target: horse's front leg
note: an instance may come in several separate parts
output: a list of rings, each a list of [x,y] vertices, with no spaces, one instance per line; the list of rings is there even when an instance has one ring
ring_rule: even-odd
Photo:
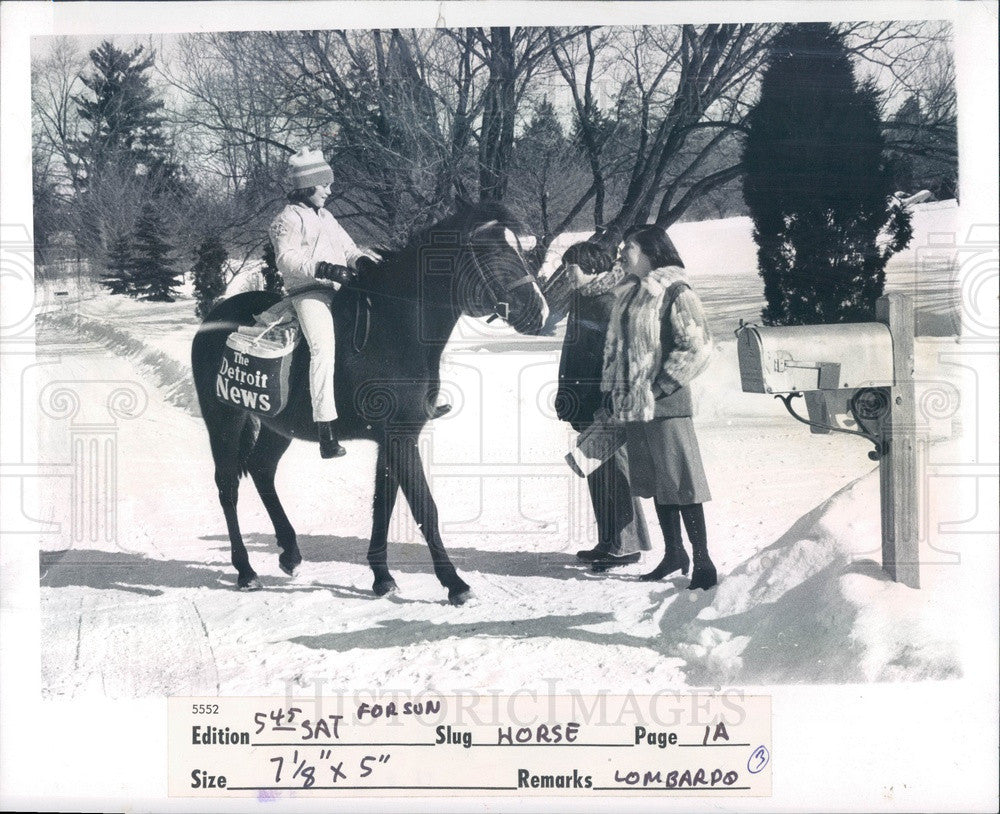
[[[411,432],[403,434],[389,434],[386,439],[388,468],[393,473],[428,544],[437,577],[448,590],[449,600],[452,604],[462,605],[472,596],[470,588],[459,576],[450,560],[440,537],[438,511],[424,473],[418,445],[418,434]]]
[[[384,438],[379,441],[375,475],[372,530],[367,558],[374,575],[373,591],[378,596],[396,592],[399,588],[387,568],[387,540],[390,521],[397,497],[399,487],[395,476],[388,465],[386,443]]]

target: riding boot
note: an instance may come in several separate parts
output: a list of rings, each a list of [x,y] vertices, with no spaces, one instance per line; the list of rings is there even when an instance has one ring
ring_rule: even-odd
[[[677,506],[656,503],[655,507],[657,515],[664,538],[665,550],[663,558],[654,570],[639,577],[640,581],[658,581],[666,576],[679,570],[686,575],[688,571],[690,560],[683,546],[681,534],[680,517],[680,512]]]
[[[346,454],[346,450],[339,444],[334,427],[334,422],[330,421],[317,422],[317,428],[321,458],[326,459],[340,457]]]
[[[706,590],[715,586],[718,582],[716,567],[709,556],[707,546],[707,533],[704,512],[702,504],[692,504],[681,507],[680,511],[692,547],[694,568],[689,586],[690,590],[701,589]]]

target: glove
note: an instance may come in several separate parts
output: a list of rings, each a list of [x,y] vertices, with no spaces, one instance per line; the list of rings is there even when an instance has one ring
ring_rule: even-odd
[[[324,261],[320,261],[317,265],[315,275],[316,279],[321,279],[330,280],[341,285],[345,285],[352,281],[355,275],[348,267],[342,265],[334,264]]]
[[[357,272],[366,273],[370,272],[377,267],[378,262],[375,258],[364,254],[357,257],[357,258],[354,262],[354,266]]]

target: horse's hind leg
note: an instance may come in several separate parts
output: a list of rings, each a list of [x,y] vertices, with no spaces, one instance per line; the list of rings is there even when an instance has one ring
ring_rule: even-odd
[[[440,537],[438,511],[423,470],[417,435],[410,433],[395,437],[389,436],[387,447],[389,468],[395,475],[417,523],[421,529],[429,547],[436,575],[441,583],[448,589],[449,601],[457,606],[463,604],[472,596],[470,588],[459,576],[450,560]]]
[[[231,417],[225,416],[227,420],[215,422],[209,433],[215,465],[215,477],[219,498],[226,520],[231,550],[231,562],[238,572],[237,585],[241,590],[255,590],[261,588],[260,579],[250,564],[248,554],[240,532],[237,510],[239,483],[242,465],[253,442],[253,428],[246,414],[235,414]]]
[[[383,438],[379,443],[375,474],[375,481],[373,505],[373,522],[369,548],[367,558],[374,575],[373,591],[379,597],[399,590],[388,569],[387,560],[387,541],[389,525],[399,490],[398,482],[388,464],[386,442]]]
[[[274,480],[278,462],[291,443],[291,439],[266,427],[262,427],[248,462],[247,467],[275,530],[277,544],[282,551],[279,557],[279,568],[291,577],[302,560],[297,543],[296,534],[285,512],[276,492]]]

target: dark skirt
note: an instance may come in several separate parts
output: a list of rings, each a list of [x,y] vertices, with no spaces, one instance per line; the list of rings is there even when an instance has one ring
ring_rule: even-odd
[[[640,422],[630,422],[625,425],[626,432],[630,479],[632,494],[638,497],[653,497],[658,504],[684,505],[708,502],[711,497],[692,420],[689,416]]]

